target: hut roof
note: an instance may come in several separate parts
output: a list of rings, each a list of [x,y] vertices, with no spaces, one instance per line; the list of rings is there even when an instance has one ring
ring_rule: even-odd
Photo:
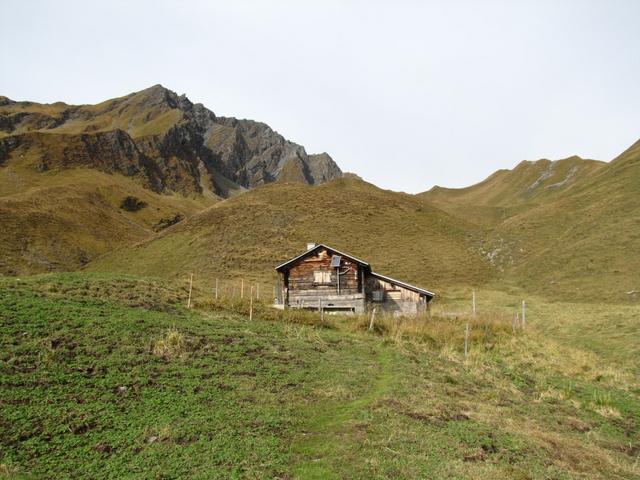
[[[400,286],[409,290],[429,296],[432,299],[435,295],[434,293],[429,291],[407,283],[372,271],[370,274],[373,277],[378,278],[392,284]]]
[[[277,271],[283,270],[283,269],[310,254],[313,253],[322,248],[324,248],[334,253],[342,256],[347,258],[368,268],[370,268],[370,264],[366,262],[346,253],[340,251],[336,249],[325,244],[320,243],[322,244],[318,244],[299,255],[275,267]]]

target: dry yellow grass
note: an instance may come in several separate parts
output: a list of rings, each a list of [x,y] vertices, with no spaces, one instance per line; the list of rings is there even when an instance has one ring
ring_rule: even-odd
[[[172,328],[165,333],[162,337],[154,341],[152,348],[152,352],[154,355],[168,359],[173,359],[183,357],[187,352],[187,342],[184,335],[176,329]]]
[[[29,169],[10,165],[0,169],[0,215],[2,222],[0,233],[0,247],[3,253],[0,259],[0,273],[18,275],[41,272],[77,269],[99,256],[127,244],[133,244],[155,234],[154,227],[164,220],[180,215],[186,218],[213,201],[202,199],[191,199],[175,195],[160,195],[143,188],[131,179],[117,174],[107,174],[93,170],[80,168],[56,172],[35,173]],[[147,205],[138,211],[130,212],[120,208],[123,199],[133,195]]]
[[[269,294],[275,278],[274,265],[300,253],[308,241],[324,242],[371,262],[376,270],[426,288],[437,288],[437,294],[447,284],[485,282],[496,273],[485,261],[471,251],[473,240],[469,235],[468,225],[410,195],[386,191],[361,181],[345,178],[316,186],[287,183],[270,184],[218,203],[165,233],[137,245],[127,247],[97,260],[89,267],[92,271],[129,272],[174,278],[193,272],[201,288],[211,289],[217,277],[227,285],[233,280],[239,294],[240,279],[244,278],[246,285],[260,281]]]

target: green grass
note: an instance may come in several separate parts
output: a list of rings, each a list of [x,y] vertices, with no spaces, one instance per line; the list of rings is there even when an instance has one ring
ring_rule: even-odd
[[[103,274],[60,274],[0,280],[0,475],[12,478],[464,478],[638,478],[640,404],[638,379],[611,357],[548,338],[541,327],[543,307],[532,307],[530,328],[523,333],[494,335],[489,347],[485,337],[473,337],[470,359],[463,359],[459,338],[452,333],[438,342],[386,327],[373,333],[362,331],[357,320],[330,316],[321,327],[317,313],[273,312],[257,302],[253,322],[243,314],[247,302],[206,301],[205,292],[197,292],[195,309],[185,310],[185,287],[159,279]],[[510,295],[479,291],[480,308],[509,308]],[[422,328],[422,334],[446,324],[436,323]],[[562,317],[563,304],[547,306]],[[440,308],[457,308],[455,297]]]

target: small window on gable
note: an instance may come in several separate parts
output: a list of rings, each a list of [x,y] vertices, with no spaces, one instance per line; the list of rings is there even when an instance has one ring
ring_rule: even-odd
[[[318,270],[314,271],[314,283],[317,284],[323,285],[324,284],[330,284],[331,282],[331,271],[327,270]]]

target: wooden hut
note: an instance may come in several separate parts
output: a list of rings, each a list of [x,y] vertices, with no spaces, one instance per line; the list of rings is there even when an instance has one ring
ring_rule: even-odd
[[[377,306],[380,310],[405,315],[414,315],[425,311],[435,294],[429,291],[372,271],[370,264],[353,256],[323,244],[308,244],[305,252],[277,266],[278,284],[276,304],[284,308],[324,309],[326,311],[336,311],[348,313],[362,313],[371,305]]]

